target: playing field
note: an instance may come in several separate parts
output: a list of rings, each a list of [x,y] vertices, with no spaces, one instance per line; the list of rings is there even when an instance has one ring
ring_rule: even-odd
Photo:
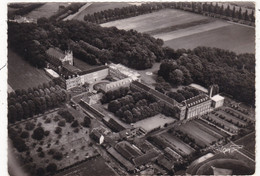
[[[123,7],[130,6],[130,4],[129,3],[121,2],[97,2],[93,3],[88,7],[85,9],[80,13],[73,18],[73,19],[82,21],[84,20],[84,16],[90,14],[94,14],[95,12],[99,12],[105,10],[117,8],[121,8]]]
[[[30,18],[37,19],[43,17],[48,18],[58,12],[59,8],[59,6],[63,6],[65,7],[69,5],[69,3],[62,2],[56,3],[58,2],[48,2],[46,3],[42,6],[34,10],[25,16]]]
[[[171,48],[178,49],[183,48],[188,49],[192,49],[199,46],[216,47],[233,51],[237,53],[255,53],[255,28],[247,26],[233,23],[218,19],[207,17],[189,12],[179,10],[175,9],[165,9],[160,11],[129,18],[121,20],[114,21],[102,24],[100,26],[106,27],[115,26],[120,29],[130,30],[131,29],[137,30],[139,32],[144,32],[150,34],[156,38],[160,38],[164,40],[166,46],[173,47]]]
[[[26,89],[30,87],[35,87],[42,83],[49,82],[52,78],[48,77],[42,69],[36,69],[38,68],[32,66],[26,61],[22,59],[19,55],[15,53],[10,49],[8,49],[8,83],[11,87],[11,88],[15,90],[18,89]]]
[[[142,120],[141,120],[133,124],[133,125],[135,128],[140,127],[144,129],[148,132],[154,129],[159,127],[163,127],[166,123],[172,123],[177,120],[170,117],[167,117],[161,114],[159,114]]]

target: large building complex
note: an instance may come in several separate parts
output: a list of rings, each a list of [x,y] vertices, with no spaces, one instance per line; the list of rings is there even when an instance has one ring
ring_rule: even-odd
[[[85,70],[81,70],[73,65],[74,64],[73,59],[73,55],[72,51],[66,51],[64,54],[59,48],[50,48],[46,51],[47,57],[48,55],[47,62],[47,66],[48,70],[52,69],[54,71],[50,71],[54,74],[56,73],[61,76],[59,81],[62,87],[68,90],[75,87],[84,85],[85,83],[92,84],[100,81],[110,75],[113,77],[114,81],[102,85],[101,88],[104,92],[117,89],[120,87],[124,87],[129,86],[132,81],[140,81],[140,74],[120,64],[109,64],[108,66],[104,65],[95,67],[91,69]]]

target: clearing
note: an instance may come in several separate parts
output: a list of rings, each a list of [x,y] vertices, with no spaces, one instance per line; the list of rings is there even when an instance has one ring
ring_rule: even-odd
[[[110,9],[120,8],[128,6],[132,5],[131,4],[124,2],[97,2],[93,3],[88,7],[81,12],[72,19],[83,21],[84,21],[84,16],[90,14],[95,14],[93,13],[98,12]]]
[[[176,120],[170,117],[167,117],[162,114],[158,114],[158,115],[141,120],[133,124],[133,125],[135,128],[140,127],[147,131],[148,132],[156,128],[160,127],[162,128],[167,122],[167,124],[175,122]]]
[[[51,78],[47,76],[43,69],[37,69],[37,68],[31,65],[17,54],[10,49],[8,49],[8,83],[12,89],[16,90],[17,89],[26,89],[31,87],[36,87],[40,84],[44,83],[48,83],[51,79]]]
[[[179,49],[183,48],[188,49],[192,49],[199,46],[214,47],[225,49],[238,53],[255,53],[255,28],[248,26],[229,22],[222,20],[209,17],[175,9],[164,9],[159,11],[148,14],[141,15],[125,19],[113,21],[106,23],[100,25],[104,27],[109,27],[114,26],[120,29],[128,30],[133,29],[139,32],[143,32],[147,33],[152,34],[153,37],[162,39],[165,43],[165,46],[168,46],[174,49]]]
[[[70,3],[60,2],[46,2],[44,5],[34,10],[25,16],[27,17],[35,19],[38,19],[42,17],[48,18],[57,13],[59,9],[59,6],[63,6],[66,7],[71,4]]]

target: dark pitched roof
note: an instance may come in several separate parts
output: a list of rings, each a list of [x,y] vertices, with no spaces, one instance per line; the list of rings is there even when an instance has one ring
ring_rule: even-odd
[[[134,163],[136,167],[146,164],[152,161],[158,157],[159,155],[159,153],[155,150],[153,149],[147,153],[133,159],[133,163]]]
[[[68,64],[64,64],[63,67],[65,69],[68,71],[69,71],[73,73],[77,73],[81,71],[80,69],[72,65]]]
[[[52,57],[59,59],[59,58],[63,58],[66,56],[62,53],[63,52],[58,49],[54,48],[49,48],[46,52],[46,54]]]
[[[205,94],[201,94],[196,96],[195,97],[188,99],[185,101],[187,105],[188,108],[199,104],[206,101],[210,100],[209,96],[208,98],[208,95]]]
[[[98,66],[94,68],[79,72],[79,73],[77,74],[82,75],[94,72],[99,71],[105,69],[109,68],[107,67],[109,66],[101,65],[103,66]]]

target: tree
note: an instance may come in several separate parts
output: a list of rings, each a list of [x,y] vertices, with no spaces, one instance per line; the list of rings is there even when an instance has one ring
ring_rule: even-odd
[[[34,123],[29,121],[29,123],[28,121],[25,125],[25,129],[29,131],[33,130],[35,128],[35,124]]]
[[[29,117],[30,115],[30,110],[28,105],[27,102],[23,101],[25,102],[22,102],[23,111],[24,113],[24,117],[25,119]]]
[[[55,131],[53,131],[57,134],[60,134],[62,130],[60,127],[56,127]]]
[[[228,5],[225,11],[226,16],[229,17],[230,15],[230,6]]]
[[[255,18],[254,11],[253,9],[252,12],[250,16],[251,22],[255,22]]]
[[[21,120],[23,118],[24,114],[23,108],[22,107],[20,103],[16,103],[15,106],[17,112],[17,116],[16,120]]]
[[[19,151],[17,152],[23,152],[28,150],[29,149],[27,145],[26,146],[25,141],[18,136],[16,136],[12,139],[14,147]]]
[[[132,123],[133,121],[133,117],[132,113],[128,110],[124,112],[124,116],[125,116],[127,124],[128,123]]]
[[[77,120],[74,120],[72,124],[71,123],[71,127],[73,127],[74,128],[79,126],[79,124]]]
[[[28,100],[29,116],[33,116],[35,113],[35,106],[34,101],[30,100]]]
[[[36,171],[37,176],[44,176],[45,174],[45,170],[41,167],[39,168],[37,168]]]
[[[51,173],[55,173],[55,172],[57,169],[57,165],[55,163],[51,163],[47,165],[46,170],[46,171]]]
[[[247,8],[246,11],[244,13],[244,20],[247,20],[245,21],[249,20]]]
[[[38,140],[42,140],[44,136],[44,129],[41,127],[36,128],[33,132],[32,137],[32,138]]]
[[[14,123],[16,121],[17,117],[17,111],[14,105],[10,105],[8,108],[8,120],[10,123]]]
[[[64,155],[60,152],[56,152],[53,154],[53,158],[60,161],[61,159],[62,161],[63,156]]]
[[[240,6],[238,13],[238,18],[241,19],[242,19],[242,10]]]
[[[89,117],[85,116],[84,119],[82,126],[86,127],[90,127],[91,121]]]
[[[232,18],[236,18],[236,13],[235,6],[233,6],[232,14]]]
[[[119,109],[121,108],[121,104],[118,100],[115,100],[111,101],[108,105],[108,110],[114,113]]]
[[[28,138],[29,137],[29,133],[27,131],[23,131],[20,136],[22,138]]]

